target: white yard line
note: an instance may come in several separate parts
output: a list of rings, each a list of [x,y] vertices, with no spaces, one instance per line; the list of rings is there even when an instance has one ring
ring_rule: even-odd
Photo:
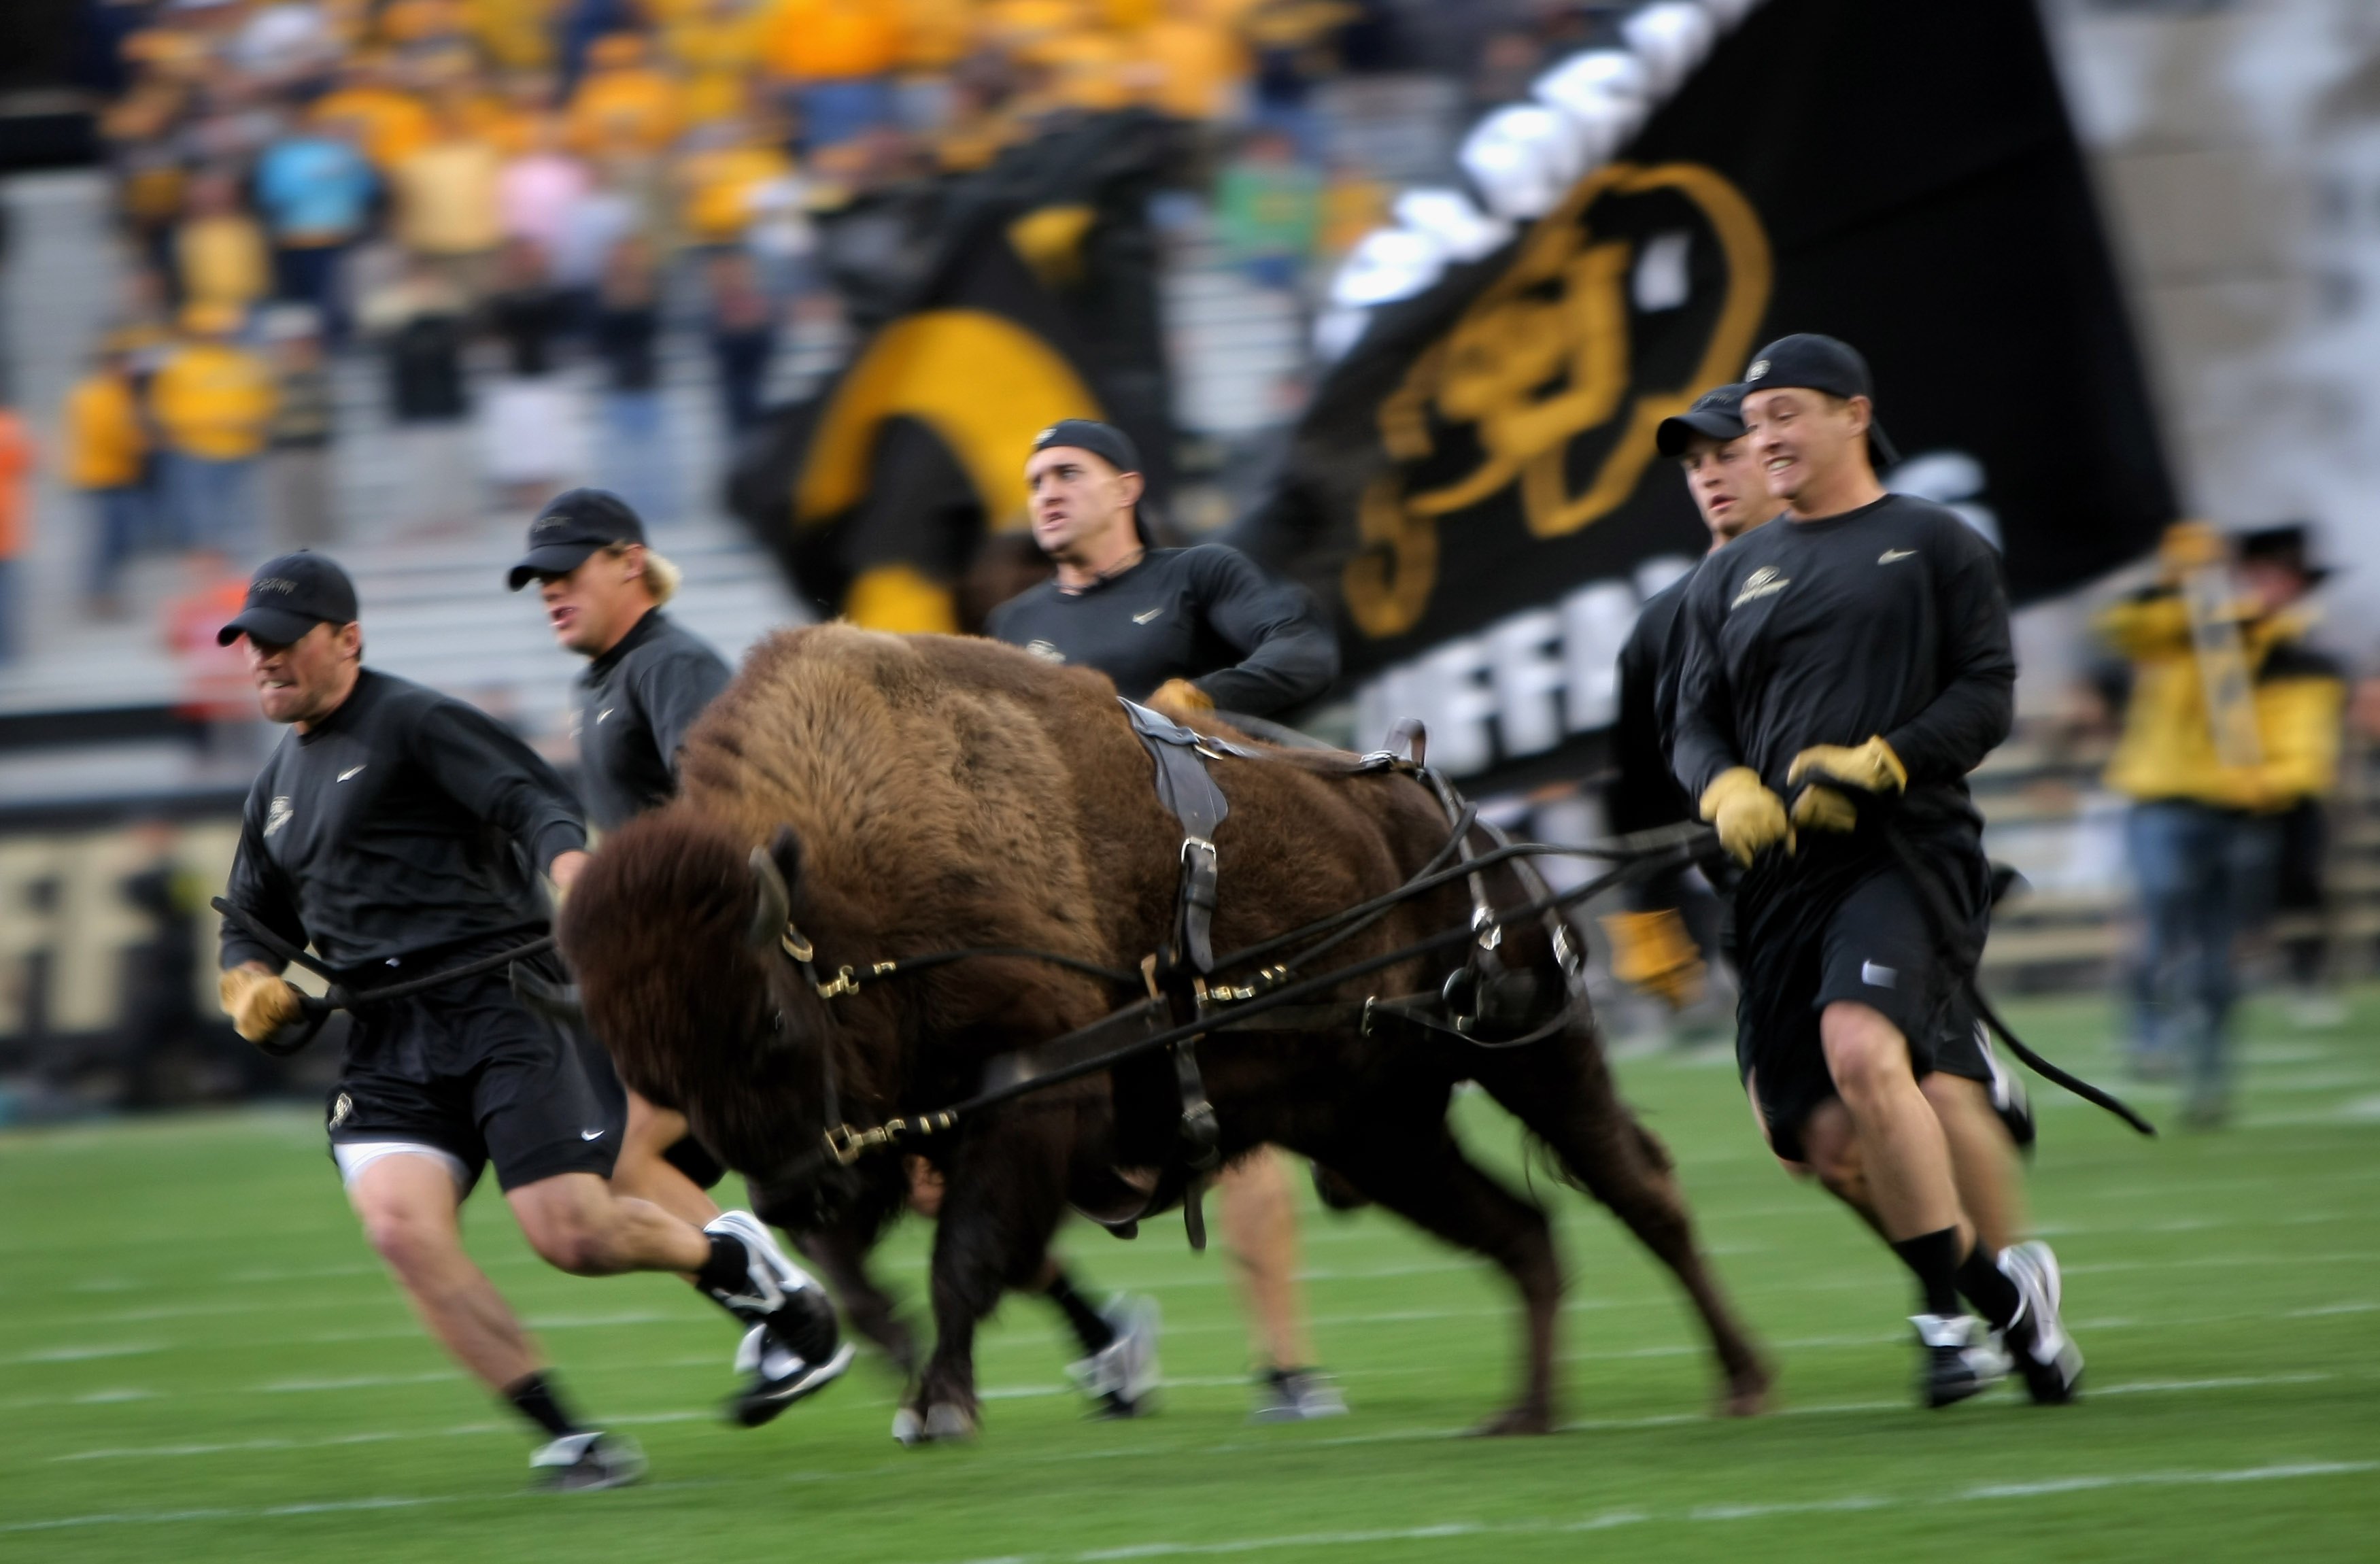
[[[1368,1546],[1404,1542],[1424,1543],[1465,1537],[1569,1534],[1639,1525],[1711,1524],[1790,1515],[1915,1509],[2120,1488],[2272,1482],[2360,1474],[2380,1470],[2380,1461],[2339,1461],[2283,1463],[2227,1470],[2082,1474],[2041,1482],[1984,1485],[1924,1496],[1849,1495],[1834,1497],[1771,1503],[1719,1503],[1670,1511],[1619,1509],[1581,1518],[1478,1522],[1453,1521],[1413,1527],[1292,1534],[1208,1541],[1154,1541],[1071,1552],[1009,1555],[975,1560],[970,1564],[1110,1564],[1141,1558],[1234,1555],[1330,1546]]]

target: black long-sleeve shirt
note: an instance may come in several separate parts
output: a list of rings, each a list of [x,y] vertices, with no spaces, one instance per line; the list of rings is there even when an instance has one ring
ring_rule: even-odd
[[[1742,536],[1708,558],[1691,580],[1680,615],[1682,661],[1673,721],[1673,770],[1689,796],[1697,799],[1721,771],[1746,764],[1783,797],[1792,758],[1813,745],[1856,746],[1880,734],[1909,772],[1901,816],[1924,834],[1947,829],[1979,861],[1979,825],[1963,780],[2010,728],[2015,662],[1998,563],[1989,545],[1947,509],[1899,494],[1856,510],[1809,523],[1784,518]]]
[[[593,823],[607,831],[674,795],[676,754],[689,726],[731,679],[728,664],[710,647],[655,609],[647,612],[619,643],[591,661],[578,681],[577,734],[582,763],[582,788]]]
[[[1610,756],[1616,773],[1605,797],[1610,829],[1622,834],[1646,830],[1696,818],[1694,802],[1683,793],[1670,769],[1671,727],[1680,673],[1678,619],[1693,573],[1689,572],[1645,601],[1633,628],[1618,657],[1618,710],[1610,734]]]
[[[543,927],[547,911],[534,878],[564,852],[584,847],[587,839],[577,805],[559,775],[510,733],[476,708],[406,680],[366,669],[346,700],[310,732],[286,734],[250,790],[226,897],[299,948],[311,944],[327,964],[345,973],[496,933]],[[281,961],[226,921],[219,958],[225,968],[254,959],[279,969]]]
[[[986,626],[993,637],[1063,662],[1090,666],[1106,673],[1126,698],[1142,699],[1171,678],[1189,679],[1222,710],[1266,717],[1318,697],[1338,674],[1337,644],[1296,587],[1270,580],[1245,553],[1222,544],[1203,544],[1185,549],[1151,551],[1135,565],[1075,594],[1061,590],[1054,581],[1041,583],[991,611]]]

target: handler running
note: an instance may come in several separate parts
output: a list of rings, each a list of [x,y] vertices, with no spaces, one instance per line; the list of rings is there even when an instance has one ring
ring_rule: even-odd
[[[1670,767],[1672,717],[1679,674],[1677,618],[1694,574],[1691,570],[1645,601],[1617,661],[1618,703],[1610,743],[1615,776],[1605,795],[1609,827],[1622,835],[1646,831],[1695,818],[1694,804],[1681,788]],[[1615,977],[1659,996],[1673,1012],[1695,1001],[1704,965],[1700,952],[1718,952],[1724,944],[1721,901],[1683,868],[1667,872],[1637,889],[1634,910],[1604,916]],[[1740,415],[1743,386],[1733,382],[1703,393],[1685,412],[1662,420],[1656,431],[1657,451],[1682,467],[1686,487],[1709,536],[1708,554],[1771,518],[1778,509],[1752,456]]]
[[[680,580],[675,565],[649,548],[640,518],[622,498],[606,491],[581,488],[552,498],[529,525],[527,553],[507,574],[512,591],[536,581],[555,639],[589,661],[578,683],[574,728],[581,758],[581,788],[595,827],[605,833],[675,794],[677,753],[686,730],[731,679],[728,666],[713,649],[661,612]],[[625,1128],[612,1181],[615,1192],[645,1199],[698,1226],[720,1226],[770,1255],[774,1269],[797,1274],[765,1225],[746,1210],[722,1211],[707,1193],[726,1170],[690,1134],[684,1114],[627,1091]],[[748,1331],[736,1363],[751,1376],[730,1408],[737,1423],[755,1427],[841,1376],[854,1356],[850,1344],[839,1341],[832,1307],[820,1290],[804,1291],[814,1317],[801,1339],[787,1342],[759,1325]]]
[[[1136,506],[1144,487],[1137,451],[1124,431],[1094,420],[1067,419],[1042,430],[1025,469],[1036,540],[1055,564],[1055,576],[999,606],[989,616],[990,634],[1053,661],[1090,666],[1107,673],[1123,697],[1191,718],[1216,710],[1264,717],[1318,696],[1338,673],[1337,646],[1295,589],[1272,583],[1244,553],[1219,544],[1150,551],[1139,529]],[[1345,1413],[1345,1402],[1330,1381],[1315,1368],[1296,1279],[1296,1214],[1280,1154],[1267,1147],[1226,1169],[1218,1183],[1221,1232],[1239,1265],[1261,1363],[1257,1421],[1293,1421]]]
[[[625,1121],[622,1090],[601,1049],[554,1030],[516,1003],[501,970],[356,1011],[326,1121],[333,1154],[365,1231],[429,1329],[455,1359],[548,1436],[531,1468],[557,1488],[599,1489],[636,1480],[644,1464],[633,1440],[585,1427],[568,1411],[528,1332],[460,1243],[459,1206],[489,1161],[531,1247],[556,1268],[588,1277],[650,1269],[694,1274],[706,1293],[746,1323],[795,1332],[811,1317],[807,1279],[723,1224],[708,1233],[643,1200],[616,1196],[608,1183]],[[358,991],[435,974],[541,937],[548,922],[535,871],[566,888],[587,863],[579,811],[561,778],[515,737],[471,706],[365,667],[354,587],[329,558],[302,552],[266,562],[219,641],[241,640],[264,716],[295,728],[268,761],[248,797],[227,899],[294,950],[311,945],[346,988]],[[221,1002],[244,1038],[303,1037],[300,1001],[271,945],[226,919],[222,938]],[[531,963],[557,979],[561,967],[543,955]]]
[[[2008,733],[2014,673],[2007,605],[1991,549],[1949,511],[1882,490],[1870,451],[1890,459],[1861,356],[1834,338],[1796,334],[1769,345],[1747,370],[1742,418],[1772,497],[1786,503],[1785,518],[1720,549],[1698,572],[1682,612],[1682,660],[1673,735],[1675,773],[1745,871],[1737,892],[1737,941],[1742,978],[1739,1049],[1748,1091],[1776,1155],[1803,1161],[1803,1130],[1820,1106],[1838,1096],[1847,1112],[1878,1229],[1919,1282],[1924,1400],[1938,1408],[1991,1388],[2015,1359],[2036,1402],[2070,1400],[2082,1364],[2059,1319],[2056,1257],[2039,1242],[1991,1252],[1961,1206],[1943,1125],[1921,1088],[1958,988],[1971,979],[1988,918],[1988,870],[1964,777]]]

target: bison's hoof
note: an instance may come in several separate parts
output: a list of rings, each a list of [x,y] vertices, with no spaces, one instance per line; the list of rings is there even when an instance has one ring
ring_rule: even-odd
[[[1551,1431],[1551,1419],[1548,1412],[1541,1408],[1516,1407],[1489,1418],[1473,1430],[1474,1437],[1487,1437],[1548,1435]]]
[[[972,1440],[978,1432],[977,1419],[969,1409],[952,1403],[935,1403],[928,1410],[925,1425],[925,1436],[928,1440],[941,1442]]]
[[[1764,1367],[1734,1376],[1721,1394],[1716,1411],[1718,1416],[1739,1418],[1764,1415],[1769,1409],[1769,1394],[1773,1377]]]

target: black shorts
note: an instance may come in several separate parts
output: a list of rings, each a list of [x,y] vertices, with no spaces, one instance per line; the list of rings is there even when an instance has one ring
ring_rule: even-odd
[[[1881,1012],[1907,1038],[1913,1075],[1921,1078],[1939,1069],[1987,1082],[1992,1078],[1965,1006],[1951,1003],[1961,975],[1947,969],[1918,890],[1899,867],[1884,867],[1859,883],[1827,912],[1798,925],[1773,913],[1763,920],[1763,938],[1739,940],[1742,980],[1737,1042],[1740,1073],[1754,1088],[1777,1156],[1803,1161],[1800,1128],[1818,1106],[1837,1094],[1821,1043],[1820,1017],[1828,1003],[1861,1002]]]
[[[455,1158],[466,1190],[491,1161],[505,1191],[564,1173],[587,1172],[610,1177],[625,1125],[625,1095],[606,1052],[597,1042],[532,1013],[516,1001],[500,971],[357,1012],[340,1080],[329,1094],[327,1127],[334,1147],[398,1143],[427,1146]]]

